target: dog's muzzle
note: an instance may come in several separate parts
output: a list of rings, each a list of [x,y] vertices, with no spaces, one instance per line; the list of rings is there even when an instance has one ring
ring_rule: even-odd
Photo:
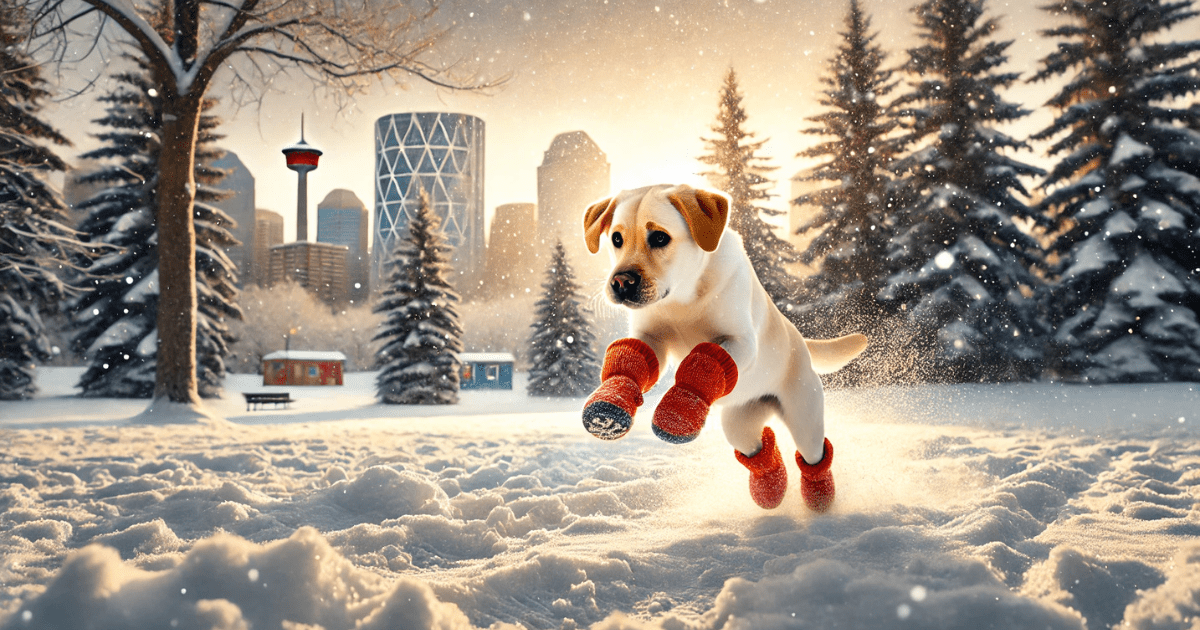
[[[641,275],[635,270],[628,270],[613,274],[610,280],[610,290],[614,298],[619,302],[640,303],[643,284]]]

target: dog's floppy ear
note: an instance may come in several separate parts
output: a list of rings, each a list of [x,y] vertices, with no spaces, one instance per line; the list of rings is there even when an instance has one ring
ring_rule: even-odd
[[[584,218],[584,234],[588,249],[593,255],[599,251],[600,238],[604,231],[610,226],[616,203],[613,198],[607,198],[593,204],[587,208]]]
[[[670,202],[683,216],[696,243],[706,252],[711,252],[717,249],[727,221],[729,206],[726,197],[716,193],[688,188],[668,195]]]

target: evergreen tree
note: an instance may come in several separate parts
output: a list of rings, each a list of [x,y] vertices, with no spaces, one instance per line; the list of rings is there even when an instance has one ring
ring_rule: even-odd
[[[1018,195],[1028,195],[1019,177],[1041,174],[1040,170],[1004,154],[1027,145],[998,131],[996,126],[1024,118],[1029,111],[1005,100],[996,91],[1008,87],[1019,75],[999,71],[1011,43],[992,40],[999,24],[995,18],[985,18],[984,0],[927,0],[915,8],[921,45],[909,50],[904,69],[910,78],[908,92],[900,95],[895,104],[903,129],[898,142],[906,154],[895,162],[896,179],[893,190],[899,205],[888,261],[893,270],[879,298],[905,317],[916,351],[926,356],[919,379],[962,381],[1031,378],[1040,368],[1042,336],[1033,292],[1038,282],[1030,268],[1040,259],[1038,242],[1017,226],[1020,221],[1032,221],[1037,215]]]
[[[530,341],[530,358],[532,364],[527,391],[530,395],[543,396],[577,397],[586,396],[599,385],[600,367],[593,348],[595,337],[590,323],[586,317],[579,285],[576,281],[574,272],[567,260],[567,255],[560,239],[556,244],[551,260],[547,268],[542,297],[536,304],[536,316]]]
[[[754,133],[742,129],[747,118],[735,71],[730,67],[721,89],[717,123],[710,129],[718,135],[710,139],[702,138],[709,152],[699,157],[700,161],[714,168],[704,173],[712,185],[728,194],[731,200],[729,224],[741,237],[753,267],[760,281],[778,307],[786,314],[793,313],[798,283],[785,267],[798,261],[800,255],[790,243],[778,237],[771,226],[759,215],[776,216],[784,213],[756,204],[773,196],[767,191],[773,183],[765,176],[776,168],[767,164],[767,159],[757,155],[767,140],[753,141]]]
[[[46,144],[69,145],[65,137],[37,117],[42,103],[49,95],[38,64],[25,51],[26,15],[19,3],[0,0],[0,400],[24,399],[35,393],[34,362],[49,359],[52,351],[40,313],[55,308],[68,289],[59,276],[72,258],[84,251],[74,232],[65,226],[65,206],[57,192],[48,187],[45,177],[50,172],[67,170],[63,161]]]
[[[90,242],[110,249],[86,270],[85,284],[93,289],[68,304],[76,330],[72,349],[89,363],[78,384],[84,396],[151,398],[154,393],[157,347],[158,272],[158,242],[155,218],[161,110],[156,91],[144,68],[115,75],[116,90],[100,99],[108,104],[106,115],[95,122],[110,130],[97,135],[104,145],[82,157],[105,162],[104,166],[81,179],[105,187],[78,207],[88,212],[79,228]],[[229,231],[234,221],[211,203],[226,195],[214,187],[226,174],[210,165],[224,153],[212,146],[219,137],[214,131],[220,121],[208,114],[202,117],[196,160],[197,199],[195,204],[196,262],[198,301],[197,348],[198,391],[204,398],[219,394],[225,374],[224,359],[233,340],[226,320],[241,318],[235,284],[237,271],[223,249],[238,243]]]
[[[440,234],[437,218],[430,206],[428,197],[423,191],[417,212],[409,219],[407,234],[398,240],[387,266],[389,271],[388,284],[373,312],[384,314],[386,319],[375,339],[383,341],[377,358],[381,369],[377,379],[377,395],[382,402],[392,404],[457,404],[462,330],[456,306],[460,298],[447,280],[454,275],[450,263],[452,249]]]
[[[877,35],[870,33],[870,18],[864,14],[857,0],[850,1],[840,45],[821,81],[827,86],[820,101],[827,111],[807,119],[817,124],[802,133],[832,137],[798,155],[823,160],[806,179],[834,184],[794,199],[793,204],[815,206],[816,214],[797,232],[817,234],[800,256],[802,263],[819,265],[817,271],[805,281],[808,296],[800,310],[806,329],[826,337],[875,328],[882,315],[875,299],[886,278],[885,258],[892,229],[887,188],[894,148],[889,136],[897,124],[880,100],[896,87],[892,70],[883,68],[885,54],[875,40]]]
[[[1068,25],[1043,31],[1046,36],[1060,39],[1057,50],[1043,59],[1034,81],[1066,75],[1067,83],[1049,102],[1060,114],[1036,139],[1058,139],[1049,151],[1060,158],[1041,186],[1048,191],[1042,210],[1056,222],[1050,252],[1058,259],[1050,271],[1057,280],[1047,299],[1059,352],[1054,369],[1063,375],[1101,382],[1200,380],[1200,240],[1200,109],[1195,102],[1200,89],[1200,40],[1168,42],[1161,37],[1169,29],[1197,16],[1191,1],[1127,0],[1067,0],[1046,9],[1069,18]]]

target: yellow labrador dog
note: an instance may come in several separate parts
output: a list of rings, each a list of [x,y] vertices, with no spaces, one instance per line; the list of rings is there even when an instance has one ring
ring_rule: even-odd
[[[664,361],[676,362],[676,379],[655,410],[652,429],[664,441],[679,443],[694,439],[705,423],[710,406],[720,399],[722,428],[739,461],[750,470],[750,493],[759,506],[770,509],[780,505],[787,487],[787,473],[772,430],[764,424],[774,414],[781,418],[799,449],[795,458],[801,472],[801,492],[810,509],[825,511],[834,498],[831,443],[825,438],[823,388],[818,374],[838,370],[866,348],[866,337],[857,334],[826,341],[806,340],[778,310],[755,275],[738,233],[726,229],[730,202],[721,194],[680,186],[661,185],[626,191],[588,207],[584,217],[585,240],[592,254],[605,250],[613,263],[606,294],[612,302],[630,309],[631,337],[614,341],[606,351],[600,386],[585,403],[582,421],[589,432],[603,439],[617,439],[627,433],[644,394],[658,380]]]

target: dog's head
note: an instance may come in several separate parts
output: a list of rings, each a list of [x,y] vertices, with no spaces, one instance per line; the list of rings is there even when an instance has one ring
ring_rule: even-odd
[[[727,198],[721,194],[679,185],[675,186],[654,186],[624,192],[589,206],[584,217],[584,233],[588,248],[594,254],[604,249],[609,252],[613,265],[607,289],[608,296],[615,303],[634,308],[642,308],[673,296],[685,301],[694,296],[706,256],[717,250],[727,222],[729,206]]]

